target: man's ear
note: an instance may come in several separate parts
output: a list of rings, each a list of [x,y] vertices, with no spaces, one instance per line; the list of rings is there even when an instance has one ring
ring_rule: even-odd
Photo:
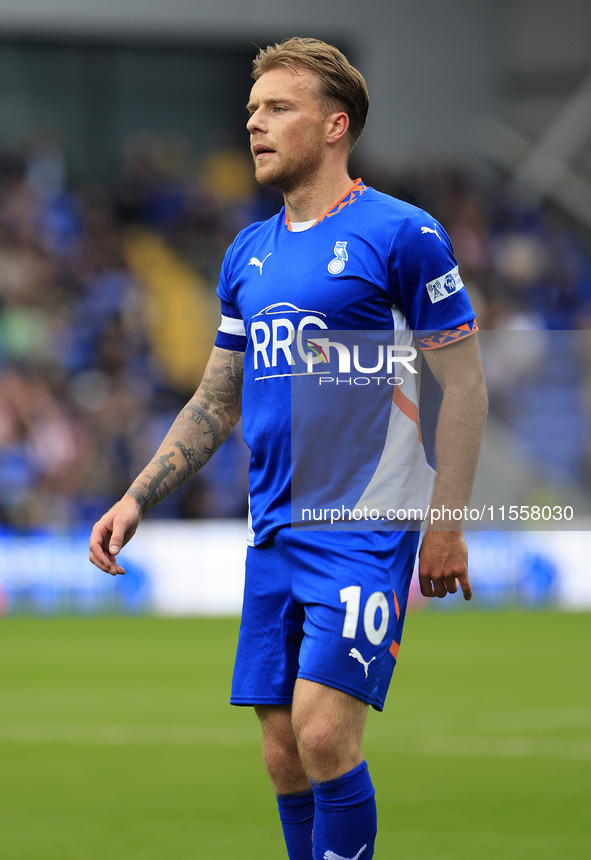
[[[334,144],[343,139],[343,138],[347,133],[349,126],[349,116],[344,112],[339,112],[337,113],[330,114],[328,118],[329,124],[327,135],[327,143]]]

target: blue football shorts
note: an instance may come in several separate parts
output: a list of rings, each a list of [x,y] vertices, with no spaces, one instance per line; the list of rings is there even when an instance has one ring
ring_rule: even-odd
[[[419,530],[342,532],[298,530],[287,527],[278,530],[271,538],[247,551],[244,603],[232,687],[231,703],[238,705],[279,705],[291,703],[296,678],[306,679],[339,689],[382,711],[398,654],[419,537]]]

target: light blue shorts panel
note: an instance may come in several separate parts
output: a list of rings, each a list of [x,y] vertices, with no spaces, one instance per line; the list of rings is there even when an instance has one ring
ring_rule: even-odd
[[[314,532],[283,528],[260,546],[248,547],[243,612],[230,702],[238,705],[291,704],[295,680],[299,677],[340,689],[366,702],[379,710],[383,708],[400,644],[419,536],[416,530],[400,532]]]

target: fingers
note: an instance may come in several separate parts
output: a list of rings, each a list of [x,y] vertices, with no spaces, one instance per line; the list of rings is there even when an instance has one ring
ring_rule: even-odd
[[[94,527],[92,531],[89,546],[89,558],[92,563],[105,572],[113,576],[125,574],[125,569],[116,563],[116,556],[123,542],[122,538],[120,538],[111,533],[111,528],[108,522],[103,517]]]
[[[420,591],[422,595],[430,598],[434,597],[443,598],[450,594],[455,594],[460,587],[463,594],[464,600],[468,601],[472,599],[472,591],[469,579],[467,573],[442,575],[428,574],[419,574]]]
[[[470,601],[472,598],[472,590],[470,582],[466,573],[465,580],[460,580],[460,584],[463,592],[463,597],[465,601]]]
[[[419,575],[420,589],[423,596],[443,598],[450,594],[454,594],[461,588],[464,599],[468,601],[472,598],[472,591],[468,574],[468,557],[465,543],[462,533],[427,532],[424,537],[419,556]]]
[[[137,502],[127,494],[109,510],[94,526],[91,535],[89,547],[89,560],[102,570],[114,576],[125,574],[125,569],[116,562],[116,557],[120,550],[133,537],[142,517],[141,509]]]
[[[445,581],[436,577],[432,577],[429,574],[419,573],[420,589],[423,596],[431,598],[436,597],[442,598],[446,596],[447,592]]]
[[[113,576],[125,574],[125,570],[122,566],[118,565],[115,558],[116,554],[104,549],[102,541],[91,538],[90,545],[89,559],[96,567]]]
[[[125,574],[125,569],[117,564],[113,556],[100,553],[95,553],[91,550],[89,554],[89,560],[100,569],[113,576]]]
[[[112,535],[110,540],[109,547],[109,554],[113,556],[113,557],[117,555],[122,547],[124,542],[124,533],[123,529],[114,527]]]

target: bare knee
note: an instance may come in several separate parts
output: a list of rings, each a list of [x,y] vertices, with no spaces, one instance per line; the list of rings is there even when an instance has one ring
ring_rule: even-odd
[[[294,733],[298,743],[299,756],[310,779],[321,781],[333,779],[349,771],[362,762],[361,745],[367,708],[365,704],[342,692],[313,682],[297,680],[292,717]]]
[[[262,725],[262,748],[264,764],[277,794],[288,794],[307,790],[310,785],[300,759],[297,742],[293,732],[290,707],[260,706],[255,709]]]
[[[297,731],[299,753],[311,778],[316,779],[332,778],[332,773],[339,768],[341,759],[346,752],[343,747],[340,730],[334,724],[326,720],[320,715],[310,716],[299,724]]]

